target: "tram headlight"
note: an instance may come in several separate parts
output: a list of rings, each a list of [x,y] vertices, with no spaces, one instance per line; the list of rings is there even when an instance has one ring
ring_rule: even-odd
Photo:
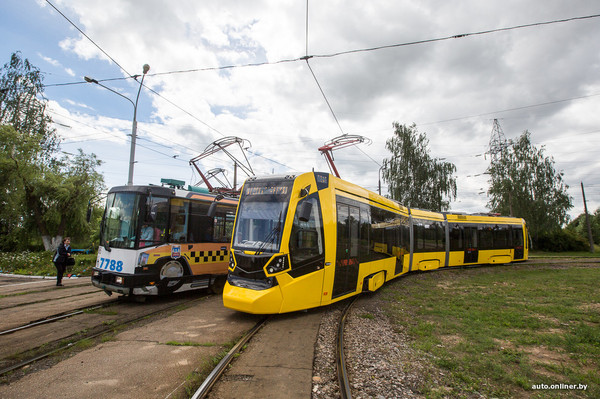
[[[122,285],[124,282],[124,278],[121,276],[116,276],[115,279],[115,283],[118,284]]]
[[[233,270],[235,267],[235,263],[233,255],[233,253],[230,253],[229,258],[229,269]]]
[[[266,268],[267,272],[270,274],[278,273],[283,271],[289,268],[289,264],[288,260],[287,255],[283,255],[277,257],[272,260]]]
[[[149,258],[149,254],[147,253],[141,253],[139,256],[138,261],[138,265],[136,266],[140,267],[146,265]]]

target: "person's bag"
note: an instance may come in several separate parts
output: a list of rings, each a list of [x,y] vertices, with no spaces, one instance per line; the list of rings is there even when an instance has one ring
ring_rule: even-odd
[[[72,257],[68,257],[66,260],[66,261],[65,265],[68,266],[74,266],[75,264],[75,259]]]

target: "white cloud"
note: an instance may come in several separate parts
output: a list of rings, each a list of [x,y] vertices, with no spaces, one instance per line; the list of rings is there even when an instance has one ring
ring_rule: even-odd
[[[545,146],[572,187],[582,179],[599,185],[596,156],[598,148],[598,96],[535,107],[527,106],[600,93],[598,38],[600,29],[596,19],[555,24],[326,58],[313,58],[309,61],[345,133],[363,134],[373,140],[373,145],[336,151],[336,164],[343,177],[376,190],[380,160],[388,156],[384,143],[392,134],[391,122],[416,123],[429,137],[432,156],[443,157],[457,165],[459,201],[452,208],[473,212],[485,210],[486,176],[466,177],[484,172],[489,161],[482,156],[488,144],[494,118],[498,118],[508,139],[527,129],[535,142]],[[145,82],[165,98],[152,97],[152,103],[144,102],[141,107],[152,107],[151,117],[140,121],[141,135],[179,149],[182,158],[203,150],[211,141],[235,134],[252,142],[254,155],[249,156],[258,173],[328,169],[317,147],[341,133],[305,61],[264,66],[162,75],[168,72],[228,65],[290,59],[306,55],[306,3],[294,1],[151,1],[113,0],[77,2],[64,0],[56,3],[104,50],[131,74],[139,74],[145,62],[152,68]],[[308,53],[322,54],[437,38],[517,25],[598,13],[593,3],[550,1],[424,2],[375,0],[367,1],[345,1],[309,2]],[[58,43],[64,54],[103,65],[102,77],[116,77],[125,75],[102,52],[74,29]],[[119,121],[90,112],[90,117],[79,113],[73,117],[126,138],[129,120]],[[136,95],[137,85],[132,82],[110,82],[131,99]],[[73,109],[84,103],[99,112],[99,107],[91,105],[98,93],[88,91],[87,99],[74,101]],[[591,209],[600,206],[600,191],[589,195]],[[574,214],[581,212],[582,204],[576,197]],[[166,98],[183,108],[187,113],[169,103]]]

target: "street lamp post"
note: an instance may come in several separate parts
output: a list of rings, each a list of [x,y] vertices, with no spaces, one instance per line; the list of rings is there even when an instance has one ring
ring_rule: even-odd
[[[89,83],[93,83],[98,85],[120,96],[128,101],[132,104],[134,110],[132,126],[131,143],[129,165],[128,180],[127,185],[133,185],[133,175],[135,159],[135,151],[137,132],[137,122],[136,118],[137,114],[137,107],[140,94],[143,84],[143,80],[150,68],[149,64],[143,64],[143,72],[135,102],[135,103],[129,98],[118,92],[100,83],[95,79],[85,76],[84,79]],[[132,76],[137,80],[139,75]]]

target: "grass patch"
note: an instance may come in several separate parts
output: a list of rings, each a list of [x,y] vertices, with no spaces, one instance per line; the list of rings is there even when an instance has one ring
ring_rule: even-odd
[[[535,265],[529,267],[525,264],[419,274],[386,286],[383,293],[389,305],[388,312],[398,327],[407,331],[415,347],[429,359],[434,373],[442,376],[446,389],[442,390],[433,382],[424,390],[429,397],[457,397],[468,396],[477,392],[487,397],[553,397],[558,393],[563,397],[600,397],[600,328],[600,267],[578,267],[560,268]],[[537,384],[561,384],[587,384],[587,390],[538,391],[531,388]]]
[[[529,251],[529,258],[570,258],[574,257],[579,258],[600,258],[600,247],[595,245],[595,250],[593,253],[589,251],[571,251],[559,252],[537,251]]]

